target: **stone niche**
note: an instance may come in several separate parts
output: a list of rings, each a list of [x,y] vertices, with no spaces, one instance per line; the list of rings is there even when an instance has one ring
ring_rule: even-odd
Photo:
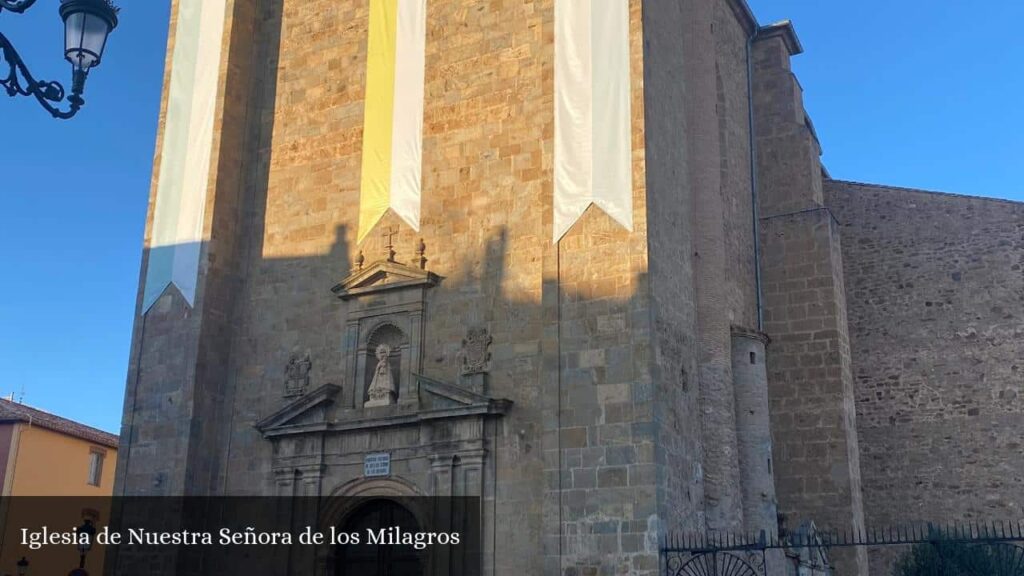
[[[348,319],[343,340],[346,380],[351,384],[345,387],[341,401],[344,407],[359,409],[369,402],[369,390],[380,361],[377,356],[378,349],[384,345],[390,352],[387,364],[397,390],[397,397],[394,403],[407,407],[417,404],[413,375],[421,372],[425,303],[426,291],[439,283],[437,275],[422,269],[411,267],[389,259],[374,263],[355,272],[332,289],[335,295],[348,303]]]

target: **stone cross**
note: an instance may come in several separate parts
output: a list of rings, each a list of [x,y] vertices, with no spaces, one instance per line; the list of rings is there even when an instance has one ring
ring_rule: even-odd
[[[398,234],[398,229],[388,226],[383,229],[382,235],[386,240],[386,247],[388,250],[388,262],[394,262],[395,255],[393,237]]]

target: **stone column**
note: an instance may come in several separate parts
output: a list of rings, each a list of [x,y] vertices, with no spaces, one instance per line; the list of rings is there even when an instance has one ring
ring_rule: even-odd
[[[743,526],[734,401],[729,353],[730,347],[729,305],[726,299],[726,247],[721,162],[715,43],[713,30],[715,3],[704,0],[683,0],[682,60],[686,79],[684,107],[690,167],[688,183],[693,195],[693,249],[696,255],[693,261],[697,303],[697,337],[699,369],[698,381],[701,402],[704,451],[704,489],[707,529],[733,533],[741,531]]]
[[[274,470],[274,478],[277,520],[275,525],[296,531],[294,503],[296,473],[293,468]],[[274,573],[283,574],[288,574],[289,560],[292,552],[291,548],[281,547],[276,548],[273,557]]]
[[[321,464],[299,466],[294,487],[294,494],[297,498],[298,505],[293,508],[293,531],[302,531],[307,526],[317,526],[319,512],[318,505],[324,468]],[[309,546],[292,546],[289,562],[290,569],[286,574],[310,574],[315,573],[317,548]]]
[[[732,332],[732,371],[734,386],[739,458],[741,469],[741,482],[743,498],[743,514],[746,532],[756,534],[763,530],[770,536],[777,532],[777,506],[773,473],[771,436],[767,374],[765,353],[767,338],[759,332],[736,328]]]
[[[822,172],[819,144],[803,107],[801,89],[790,68],[790,56],[800,53],[801,47],[789,22],[762,28],[754,45],[754,98],[761,227],[763,284],[765,297],[765,329],[773,344],[768,360],[768,379],[776,486],[780,511],[792,526],[811,519],[824,530],[847,530],[863,528],[860,472],[839,233],[834,219],[822,202]],[[867,567],[864,549],[835,550],[836,573],[865,576]]]

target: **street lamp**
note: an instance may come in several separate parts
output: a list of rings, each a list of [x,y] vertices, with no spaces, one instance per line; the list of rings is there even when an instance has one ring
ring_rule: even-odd
[[[85,534],[87,538],[80,538],[77,545],[77,548],[80,554],[80,562],[78,568],[71,571],[68,576],[89,576],[85,568],[85,558],[92,546],[93,539],[95,535],[96,531],[95,527],[90,519],[85,519],[82,525],[76,529],[79,534]]]
[[[89,71],[100,64],[108,36],[118,25],[118,8],[109,0],[61,0],[59,12],[65,24],[65,58],[72,64],[72,88],[67,100],[69,106],[66,111],[56,107],[65,100],[65,88],[56,81],[36,80],[7,37],[0,33],[0,54],[8,66],[8,73],[0,78],[0,84],[11,97],[18,95],[33,96],[54,118],[71,119],[84,104],[82,96]],[[38,0],[0,0],[0,13],[5,9],[14,13],[23,13]]]
[[[24,556],[16,563],[17,569],[16,571],[18,576],[26,576],[28,571],[29,561]]]

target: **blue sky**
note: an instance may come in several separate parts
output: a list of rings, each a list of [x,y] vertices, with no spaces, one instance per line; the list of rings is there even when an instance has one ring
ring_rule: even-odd
[[[115,432],[119,430],[158,112],[169,6],[168,0],[122,0],[121,26],[113,34],[103,64],[92,73],[86,89],[87,106],[70,122],[52,120],[30,99],[0,97],[4,144],[0,156],[0,258],[5,270],[0,279],[0,395],[24,393],[24,402]],[[1024,90],[1024,44],[1018,27],[1024,19],[1024,3],[1014,0],[899,0],[749,0],[762,23],[791,18],[807,51],[794,61],[808,107],[824,146],[826,166],[836,178],[1024,200],[1024,114],[1019,99]],[[62,25],[57,14],[58,0],[40,0],[25,16],[0,12],[0,30],[11,38],[38,77],[65,80],[70,73],[61,58]]]

